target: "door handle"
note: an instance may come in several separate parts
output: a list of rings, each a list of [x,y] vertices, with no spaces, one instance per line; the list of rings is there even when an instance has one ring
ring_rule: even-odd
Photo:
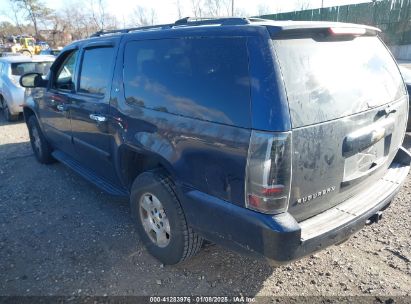
[[[375,144],[380,140],[389,135],[393,133],[395,124],[395,120],[392,118],[388,118],[381,122],[375,123],[357,130],[349,134],[345,137],[343,142],[342,151],[343,157],[348,157],[360,152],[365,149]]]
[[[60,104],[56,106],[57,110],[63,112],[67,110],[66,106],[61,104]]]
[[[386,116],[386,117],[393,113],[395,113],[397,110],[390,105],[388,105],[385,109],[378,111],[376,115],[377,117],[382,116]]]
[[[90,114],[89,117],[92,120],[94,120],[98,122],[103,122],[107,121],[107,117],[101,115],[95,114]]]

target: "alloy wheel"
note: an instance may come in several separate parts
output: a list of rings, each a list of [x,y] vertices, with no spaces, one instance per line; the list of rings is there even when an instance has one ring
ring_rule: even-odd
[[[150,193],[146,193],[141,196],[139,204],[139,210],[141,222],[143,226],[145,231],[149,237],[152,242],[159,247],[165,247],[169,244],[170,240],[170,226],[169,221],[166,214],[163,206],[159,199],[154,195]]]

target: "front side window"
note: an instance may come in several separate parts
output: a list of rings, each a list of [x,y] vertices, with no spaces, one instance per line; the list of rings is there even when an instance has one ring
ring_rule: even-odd
[[[80,75],[80,81],[79,92],[98,95],[104,95],[108,86],[110,81],[111,69],[114,56],[114,48],[110,47],[100,47],[98,48],[86,49],[83,56],[82,65]]]
[[[248,67],[248,59],[245,38],[229,38],[204,38],[133,41],[129,42],[125,48],[123,72],[124,78],[125,98],[128,103],[159,111],[215,122],[246,127],[249,123],[250,99],[250,89]]]
[[[70,90],[70,91],[74,89],[74,77],[76,60],[78,51],[76,50],[68,54],[61,64],[57,69],[53,82],[52,87],[59,90]]]

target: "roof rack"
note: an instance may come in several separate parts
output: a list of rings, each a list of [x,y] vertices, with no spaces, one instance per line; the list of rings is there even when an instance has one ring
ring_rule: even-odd
[[[121,34],[128,33],[134,31],[146,30],[163,29],[169,29],[175,27],[189,26],[212,25],[243,25],[251,23],[249,22],[261,21],[264,19],[254,18],[226,17],[221,18],[207,17],[186,17],[176,21],[175,23],[147,26],[136,27],[123,29],[113,30],[105,30],[99,31],[91,35],[90,37],[99,37],[104,35],[108,35]]]
[[[224,17],[220,18],[208,17],[186,17],[181,19],[180,19],[175,22],[174,25],[178,26],[183,25],[189,26],[208,25],[212,25],[216,24],[223,25],[243,25],[248,24],[250,23],[247,18],[235,17]]]
[[[157,29],[164,29],[173,28],[171,27],[175,24],[164,24],[160,25],[144,26],[139,27],[127,28],[123,29],[111,30],[103,30],[96,32],[89,37],[99,37],[104,35],[108,35],[119,34],[128,33],[134,31],[142,30]]]

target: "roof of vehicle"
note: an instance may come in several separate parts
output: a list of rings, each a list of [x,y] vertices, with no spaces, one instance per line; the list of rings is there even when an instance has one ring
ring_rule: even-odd
[[[178,20],[174,23],[139,27],[113,30],[96,32],[90,37],[99,37],[108,35],[123,34],[144,31],[149,31],[172,30],[187,29],[195,27],[220,26],[223,28],[223,26],[242,26],[246,27],[253,26],[260,26],[271,27],[271,28],[279,31],[300,29],[319,28],[341,27],[352,28],[363,28],[375,32],[381,32],[378,28],[370,26],[357,24],[336,22],[320,21],[279,21],[257,18],[242,18],[238,17],[216,18],[195,18],[188,17]]]
[[[5,62],[11,63],[26,62],[38,62],[49,61],[53,61],[55,60],[54,56],[46,55],[34,55],[30,57],[29,56],[25,56],[21,55],[23,56],[14,56],[0,57],[0,61]]]

